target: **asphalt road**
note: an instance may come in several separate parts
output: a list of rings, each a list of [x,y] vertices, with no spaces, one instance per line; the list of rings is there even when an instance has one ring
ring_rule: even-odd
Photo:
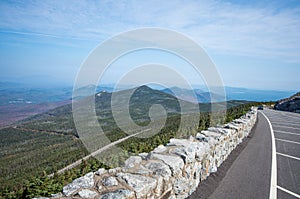
[[[266,119],[259,112],[258,117],[258,122],[254,129],[251,139],[245,149],[241,153],[236,160],[228,170],[226,175],[220,183],[218,187],[210,197],[211,198],[268,198],[269,194],[271,177],[271,164],[272,156],[271,151],[272,151],[270,131],[269,126]]]
[[[300,123],[300,114],[276,111],[267,109],[258,113],[258,120],[248,138],[236,148],[225,162],[218,169],[218,171],[210,176],[204,181],[200,183],[198,189],[188,198],[193,199],[209,198],[213,199],[240,198],[250,199],[255,198],[280,198],[278,199],[300,198]]]
[[[267,109],[262,112],[268,117],[272,126],[276,143],[276,148],[277,170],[277,198],[281,199],[282,198],[292,199],[293,198],[300,198],[300,114],[279,111],[269,110]]]

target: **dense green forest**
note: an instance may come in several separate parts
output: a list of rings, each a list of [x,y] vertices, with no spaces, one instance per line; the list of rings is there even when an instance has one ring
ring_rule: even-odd
[[[101,167],[110,168],[94,158],[85,161],[79,166],[59,175],[55,174],[52,178],[46,176],[87,155],[87,151],[78,137],[74,124],[72,114],[71,105],[65,105],[42,114],[37,115],[17,123],[14,127],[5,128],[0,130],[0,198],[31,198],[35,196],[48,196],[52,193],[60,192],[63,186],[78,177],[90,171],[94,171]],[[152,90],[147,87],[135,93],[136,96],[131,99],[130,112],[131,116],[136,123],[140,125],[147,125],[149,122],[148,112],[151,104],[162,103],[168,114],[167,120],[165,125],[158,134],[148,138],[143,138],[133,137],[117,145],[127,153],[120,160],[119,157],[109,157],[118,165],[123,161],[126,156],[143,152],[149,152],[159,145],[168,143],[169,139],[175,137],[184,137],[188,135],[193,135],[215,123],[211,123],[210,104],[200,104],[200,112],[199,125],[193,128],[183,129],[178,133],[179,124],[181,119],[179,103],[173,96]],[[99,122],[105,131],[106,136],[113,142],[128,135],[115,124],[109,105],[111,94],[106,92],[96,99],[96,110]],[[220,109],[216,111],[220,113],[227,108],[225,121],[221,122],[228,122],[244,114],[254,105],[258,105],[258,103],[251,103],[243,101],[230,101],[224,109],[224,104],[220,103]],[[160,99],[166,99],[162,102]]]

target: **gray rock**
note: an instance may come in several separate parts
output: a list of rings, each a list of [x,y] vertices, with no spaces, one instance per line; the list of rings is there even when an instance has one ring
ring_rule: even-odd
[[[63,187],[63,194],[67,196],[70,196],[75,193],[78,189],[83,188],[92,188],[94,185],[93,172],[90,172],[84,176],[76,179],[71,183]]]
[[[180,173],[181,173],[182,168],[184,167],[184,163],[182,159],[181,158],[177,156],[168,155],[164,155],[152,153],[151,152],[150,159],[157,159],[162,161],[170,167],[173,174],[174,175]]]
[[[99,182],[96,186],[97,190],[101,191],[103,187]]]
[[[280,100],[275,104],[274,109],[279,110],[294,112],[299,113],[300,111],[300,92],[299,92],[294,95],[288,98]]]
[[[208,153],[210,149],[210,144],[209,146],[208,142],[202,142],[198,143],[190,147],[193,147],[195,151],[195,157],[199,160],[201,160],[202,159],[204,155]]]
[[[96,191],[94,191],[87,189],[82,189],[82,190],[78,192],[78,195],[82,198],[94,198],[99,195],[98,194]]]
[[[190,179],[192,175],[193,171],[191,167],[192,166],[187,166],[184,171],[185,174],[187,179]]]
[[[225,128],[232,129],[238,131],[242,128],[241,127],[235,123],[233,122],[230,123],[225,125]]]
[[[206,142],[210,145],[208,146],[212,146],[211,147],[216,145],[218,141],[214,138],[212,137],[208,137],[207,140],[208,138],[208,142]]]
[[[170,143],[166,144],[169,146],[181,146],[186,147],[190,146],[193,142],[185,139],[178,139],[172,138],[171,140],[170,138]]]
[[[103,199],[130,199],[135,197],[135,195],[133,191],[122,189],[102,195],[98,198]]]
[[[194,167],[195,169],[195,173],[193,173],[193,177],[195,181],[196,186],[198,186],[198,185],[200,182],[201,175],[202,165],[200,162],[195,162],[193,169]]]
[[[168,177],[171,177],[171,171],[169,167],[165,164],[162,162],[154,161],[156,162],[151,161],[145,165],[146,168],[152,171],[154,175],[170,178]]]
[[[32,198],[35,199],[50,199],[47,197],[39,197],[37,198]]]
[[[137,198],[147,197],[145,196],[156,188],[156,183],[157,183],[156,179],[150,178],[152,177],[147,177],[139,175],[132,174],[126,173],[118,173],[117,176],[120,180],[124,180],[127,185],[133,189],[136,193]]]
[[[205,142],[192,141],[176,139],[171,139],[171,141],[170,145],[181,146],[183,146],[185,150],[186,151],[177,151],[177,154],[181,156],[186,159],[186,162],[190,162],[195,160],[194,159],[193,157],[195,152],[195,157],[199,159],[201,159],[204,154],[209,150],[209,145]],[[209,141],[210,137],[205,137],[206,140]],[[199,133],[198,135],[200,135]]]
[[[246,120],[242,119],[238,118],[240,119],[235,119],[234,122],[238,124],[244,124],[244,125],[248,122]]]
[[[164,179],[167,179],[161,176],[158,176],[157,179],[157,185],[155,191],[156,196],[158,196],[155,198],[162,198],[161,196],[164,190],[164,188],[167,186],[164,186]]]
[[[210,127],[209,126],[208,131],[210,131],[218,133],[225,134],[226,135],[231,134],[232,130],[224,128]]]
[[[175,195],[178,195],[183,193],[187,193],[188,191],[188,182],[184,181],[186,180],[180,179],[176,179],[174,185],[174,191]]]
[[[121,171],[123,169],[119,167],[117,167],[115,168],[110,169],[109,168],[108,173],[113,174]]]
[[[160,145],[154,149],[153,152],[156,153],[162,153],[166,151],[167,149],[165,146],[161,145]]]
[[[56,194],[51,194],[51,198],[59,198],[63,197],[63,194],[62,193],[58,193]]]
[[[195,141],[195,139],[191,134],[188,139],[190,141]]]
[[[106,169],[102,168],[99,168],[95,173],[95,174],[100,176],[101,175],[107,173]]]
[[[140,153],[139,156],[144,160],[146,160],[148,155],[148,153]]]
[[[153,173],[153,172],[142,165],[140,165],[139,168],[135,169],[132,171],[130,171],[130,173],[144,175],[149,175]]]
[[[102,184],[105,186],[117,186],[118,184],[118,182],[116,178],[111,176],[112,177],[105,178],[102,180]]]
[[[218,166],[214,165],[210,168],[210,173],[214,173],[217,172],[217,167]]]
[[[207,140],[206,136],[200,133],[197,133],[195,138],[200,141],[208,142],[207,141]]]
[[[183,159],[186,164],[190,163],[195,161],[195,149],[190,147],[186,147],[188,148],[175,148],[171,150],[171,153],[178,155]]]
[[[221,134],[216,132],[205,130],[200,132],[206,136],[207,137],[218,138],[222,135]]]
[[[128,158],[125,162],[125,168],[132,168],[137,165],[138,165],[142,162],[142,158],[139,156],[132,156]]]

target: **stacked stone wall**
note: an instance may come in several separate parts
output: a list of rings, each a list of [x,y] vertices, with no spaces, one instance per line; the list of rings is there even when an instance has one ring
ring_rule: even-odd
[[[169,198],[176,199],[185,198],[195,191],[200,182],[206,179],[212,173],[217,172],[218,168],[222,163],[244,138],[247,137],[256,121],[257,115],[257,110],[253,109],[244,116],[220,127],[212,127],[200,132],[194,137],[187,139],[171,139],[169,143],[165,146],[159,146],[149,153],[143,153],[136,156],[132,156],[126,160],[124,167],[107,170],[101,168],[96,172],[89,173],[84,176],[77,179],[64,187],[62,193],[53,195],[51,198],[90,198],[109,199],[122,198],[126,199],[147,198]]]

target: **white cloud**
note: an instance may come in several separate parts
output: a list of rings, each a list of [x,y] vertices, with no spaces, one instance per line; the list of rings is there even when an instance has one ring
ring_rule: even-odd
[[[300,22],[300,6],[293,8],[281,8],[275,5],[266,7],[236,5],[219,1],[155,1],[101,1],[97,2],[93,1],[50,1],[28,2],[10,3],[0,2],[0,30],[30,33],[57,37],[99,41],[118,33],[124,31],[136,28],[153,26],[173,29],[186,34],[193,38],[206,48],[222,53],[238,54],[262,57],[281,59],[287,61],[300,62],[300,42],[299,38]]]

